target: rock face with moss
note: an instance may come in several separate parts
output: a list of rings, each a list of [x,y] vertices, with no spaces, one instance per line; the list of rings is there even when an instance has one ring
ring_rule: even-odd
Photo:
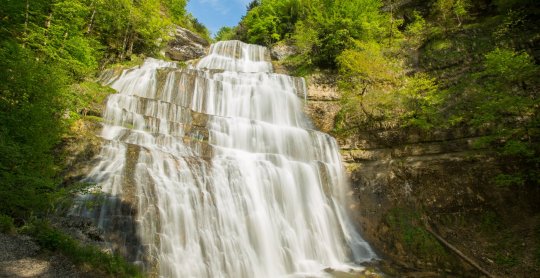
[[[165,55],[172,60],[179,61],[186,61],[196,59],[201,57],[205,55],[206,51],[209,46],[209,42],[205,39],[198,35],[184,28],[180,27],[176,27],[174,31],[173,38],[168,44],[165,50]]]

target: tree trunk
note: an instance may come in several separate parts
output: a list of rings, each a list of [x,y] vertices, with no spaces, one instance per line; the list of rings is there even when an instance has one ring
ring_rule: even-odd
[[[49,30],[51,25],[53,14],[52,10],[47,17],[45,24],[45,36],[44,45],[47,45],[48,33]]]
[[[439,235],[432,230],[431,227],[428,222],[424,216],[423,220],[425,228],[428,232],[436,238],[439,242],[445,246],[464,260],[472,266],[488,277],[491,278],[495,278],[495,276],[490,273],[479,265],[472,259],[467,256],[454,246],[448,242]]]
[[[128,50],[127,52],[127,56],[131,56],[131,55],[133,52],[134,43],[136,39],[136,36],[133,36],[130,41],[129,45],[130,45]]]
[[[94,7],[90,20],[89,24],[88,24],[86,32],[87,34],[91,33],[92,29],[95,16],[96,12],[96,8]]]
[[[391,19],[390,30],[389,45],[391,48],[393,41],[393,36],[394,18],[394,14],[393,7],[394,9],[393,1],[390,1],[390,11]]]
[[[130,26],[128,23],[128,25],[125,32],[122,46],[120,56],[120,60],[122,61],[124,59],[127,45],[128,41],[128,38]]]
[[[96,10],[95,0],[94,2],[93,0],[91,5],[93,9],[92,12],[87,28],[86,33],[89,34],[92,30],[94,20],[97,8]]]
[[[28,33],[29,15],[29,0],[26,0],[26,9],[25,16],[24,31],[23,48],[27,45],[26,44],[28,37]]]
[[[51,11],[47,17],[45,24],[45,28],[48,29],[50,28],[53,14],[52,11]]]

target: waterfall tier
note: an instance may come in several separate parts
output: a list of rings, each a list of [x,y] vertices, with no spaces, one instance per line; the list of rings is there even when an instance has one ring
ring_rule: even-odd
[[[119,93],[109,97],[104,115],[105,124],[102,133],[105,142],[99,162],[86,180],[96,183],[100,193],[81,196],[79,205],[74,208],[74,213],[91,217],[106,231],[113,247],[162,277],[285,277],[323,276],[323,269],[372,259],[375,255],[351,225],[344,208],[347,183],[336,142],[330,135],[313,130],[302,111],[302,100],[298,97],[306,94],[304,79],[273,73],[267,48],[234,41],[213,44],[209,54],[193,67],[180,69],[173,63],[148,58],[141,67],[127,70],[107,82]]]

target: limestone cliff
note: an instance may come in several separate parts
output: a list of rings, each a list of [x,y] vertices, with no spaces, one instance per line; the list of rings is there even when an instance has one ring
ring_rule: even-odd
[[[200,36],[184,28],[180,27],[176,27],[173,33],[171,33],[172,40],[170,40],[166,47],[164,51],[165,55],[172,60],[179,61],[186,61],[196,59],[201,57],[206,54],[206,50],[210,45],[208,41]]]

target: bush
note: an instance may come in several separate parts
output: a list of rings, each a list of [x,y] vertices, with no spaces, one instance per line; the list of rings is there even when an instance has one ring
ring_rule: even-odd
[[[2,233],[9,234],[13,234],[16,232],[14,222],[12,218],[8,216],[1,214],[0,215],[0,232]]]

